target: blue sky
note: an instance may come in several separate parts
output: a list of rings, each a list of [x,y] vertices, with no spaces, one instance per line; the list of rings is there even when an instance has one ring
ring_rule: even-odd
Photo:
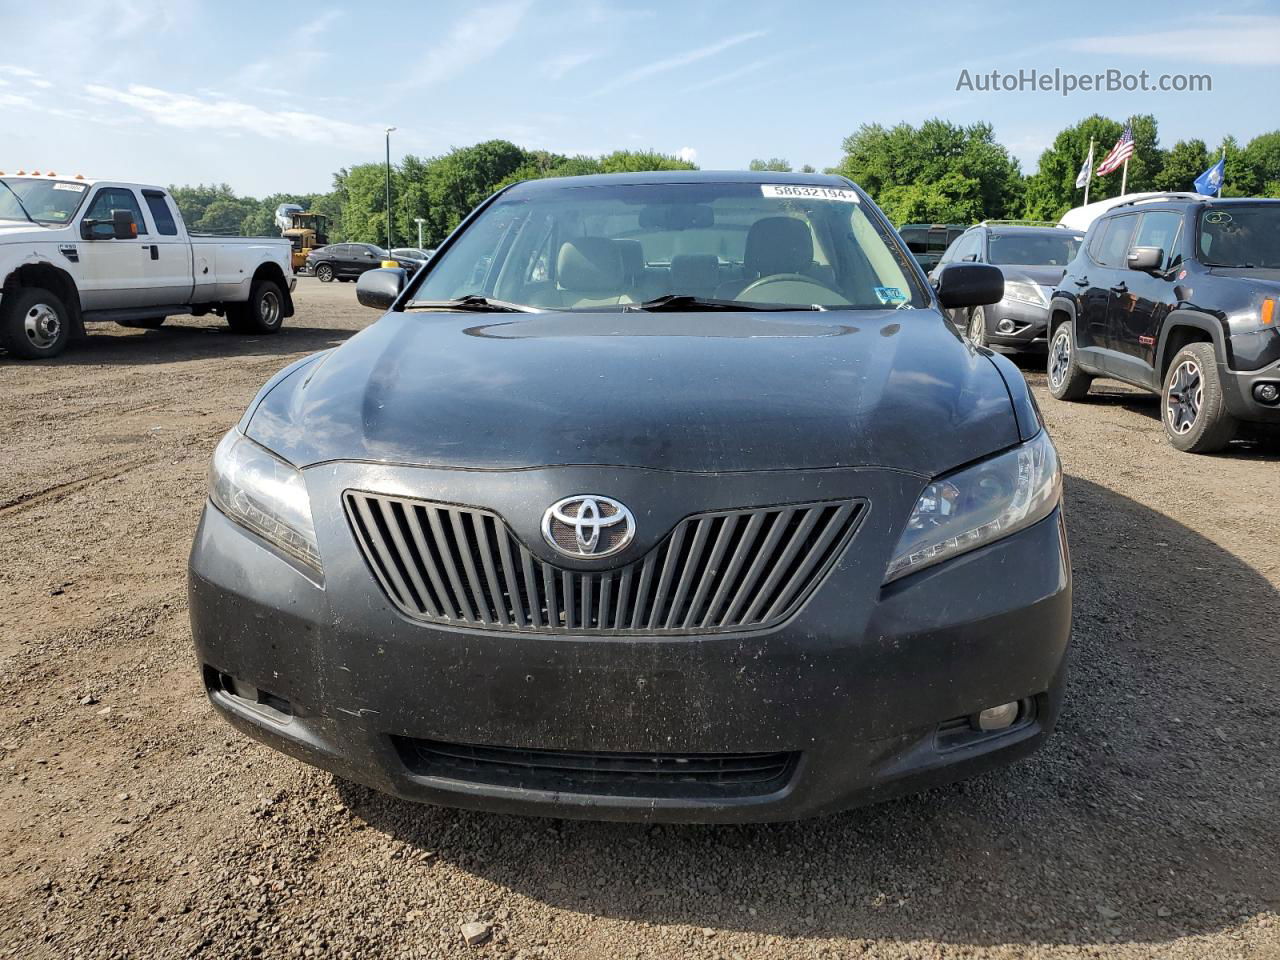
[[[1038,9],[1024,3],[886,5],[876,10],[846,2],[561,0],[492,0],[387,4],[245,3],[238,0],[140,0],[47,4],[0,0],[5,39],[0,46],[0,170],[37,168],[160,183],[226,182],[245,194],[328,189],[335,168],[382,158],[384,126],[396,125],[392,153],[431,154],[494,137],[569,154],[647,147],[694,157],[703,168],[741,168],[753,157],[779,156],[821,168],[839,160],[841,139],[864,122],[918,122],[935,115],[961,124],[986,119],[1028,171],[1059,129],[1095,111],[1119,118],[1138,111],[1157,115],[1163,145],[1195,135],[1214,145],[1228,132],[1243,140],[1280,125],[1280,3],[1222,4],[1217,14],[1203,3],[1132,4],[1077,2]],[[955,89],[962,68],[974,74],[1032,68],[1087,73],[1106,70],[1209,73],[1214,88],[1208,93],[988,93]]]

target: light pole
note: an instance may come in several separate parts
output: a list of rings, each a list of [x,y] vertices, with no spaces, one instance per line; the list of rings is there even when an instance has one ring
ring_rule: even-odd
[[[423,249],[423,225],[425,221],[424,218],[414,218],[417,225],[418,235],[418,249]]]
[[[386,138],[386,230],[387,244],[386,248],[389,254],[392,247],[392,225],[391,184],[390,137],[390,133],[396,131],[396,127],[392,126],[385,129]]]

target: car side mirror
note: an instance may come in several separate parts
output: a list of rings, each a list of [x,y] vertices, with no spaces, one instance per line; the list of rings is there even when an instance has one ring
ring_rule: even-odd
[[[122,240],[133,239],[138,236],[138,229],[132,211],[119,209],[112,212],[112,223],[114,239]]]
[[[85,240],[106,240],[115,239],[115,228],[112,222],[100,220],[86,219],[81,221],[80,230],[81,238]]]
[[[1162,248],[1149,246],[1139,246],[1131,249],[1127,257],[1127,265],[1129,269],[1145,272],[1153,272],[1160,268],[1164,260],[1164,252]]]
[[[940,304],[947,309],[989,305],[1002,301],[1004,294],[1004,276],[1001,270],[988,264],[966,263],[952,263],[938,271],[934,284]]]
[[[402,268],[377,268],[365,272],[358,278],[356,294],[358,302],[362,305],[382,310],[388,310],[399,296],[407,282],[407,272]]]

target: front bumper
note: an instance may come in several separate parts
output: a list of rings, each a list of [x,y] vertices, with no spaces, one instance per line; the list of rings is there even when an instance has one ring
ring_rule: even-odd
[[[985,309],[989,346],[1007,348],[1011,350],[1047,350],[1047,339],[1048,307],[1017,300],[1005,299]],[[1012,324],[1012,329],[1002,333],[999,329],[1002,323]]]
[[[1242,421],[1275,425],[1280,425],[1280,404],[1264,404],[1254,397],[1253,390],[1256,385],[1267,383],[1280,387],[1280,363],[1275,363],[1257,370],[1247,371],[1235,371],[1220,363],[1218,367],[1227,408],[1231,415]]]
[[[1070,567],[1060,511],[1016,535],[882,588],[879,582],[898,530],[890,516],[906,516],[923,481],[886,472],[822,471],[815,483],[839,497],[841,481],[867,496],[874,508],[825,582],[790,621],[767,632],[671,637],[581,637],[497,633],[412,622],[395,611],[367,569],[338,510],[315,519],[327,570],[323,586],[210,506],[205,509],[191,554],[189,592],[194,641],[213,705],[240,730],[284,752],[352,780],[410,800],[505,812],[600,819],[717,822],[786,820],[834,811],[969,775],[1029,753],[1050,733],[1058,714],[1070,627]],[[563,789],[435,775],[416,767],[403,745],[420,741],[455,745],[583,752],[715,755],[782,752],[791,758],[784,777],[761,794],[682,794],[679,789]],[[956,721],[989,706],[1022,700],[1021,721],[997,735],[966,732]],[[306,471],[314,505],[359,482],[344,465]],[[709,478],[699,489],[740,500],[741,477]],[[395,493],[395,478],[433,472],[387,467],[376,486]],[[576,489],[605,489],[599,477],[567,481]],[[611,470],[615,492],[630,480]]]

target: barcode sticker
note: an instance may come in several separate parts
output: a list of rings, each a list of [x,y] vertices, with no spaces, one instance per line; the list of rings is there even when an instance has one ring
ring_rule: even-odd
[[[833,200],[841,202],[856,203],[860,202],[858,195],[854,190],[801,184],[761,184],[762,196],[799,199],[816,199]]]
[[[59,182],[54,184],[53,189],[58,190],[69,191],[78,193],[83,192],[87,187],[83,184]]]

